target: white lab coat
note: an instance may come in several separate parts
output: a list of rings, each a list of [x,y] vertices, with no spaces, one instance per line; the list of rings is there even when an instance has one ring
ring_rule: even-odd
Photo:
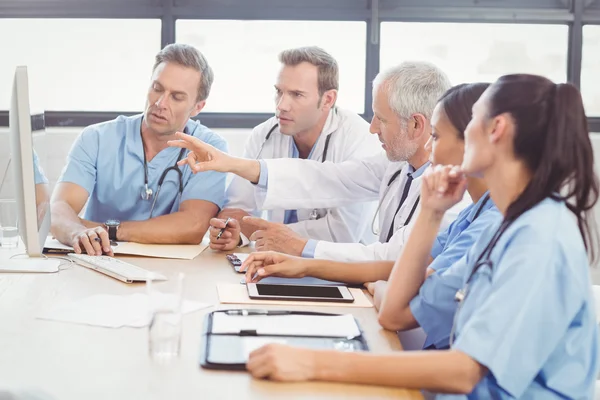
[[[280,207],[311,207],[340,206],[362,201],[380,200],[381,204],[378,216],[379,241],[368,245],[357,243],[334,243],[320,240],[315,251],[315,258],[345,261],[392,260],[397,259],[420,210],[420,201],[408,225],[404,225],[420,193],[421,177],[415,178],[412,183],[406,199],[395,218],[394,233],[389,242],[385,243],[392,219],[400,201],[409,167],[407,163],[389,162],[384,152],[375,155],[361,160],[352,160],[337,164],[326,162],[322,164],[300,160],[267,160],[269,175],[269,184],[267,190],[257,189],[255,193],[257,201],[265,209]],[[446,213],[440,231],[446,229],[456,218],[459,212],[471,203],[470,197],[466,193],[464,199]],[[390,183],[391,177],[401,169],[400,175]]]
[[[371,201],[367,203],[347,203],[342,206],[333,208],[325,206],[318,209],[319,219],[310,221],[310,214],[314,207],[276,207],[268,210],[266,217],[269,221],[284,222],[285,210],[297,210],[298,222],[287,225],[302,237],[333,242],[355,242],[372,243],[378,239],[371,233],[369,222],[374,214],[377,206],[376,202]],[[369,124],[356,113],[337,108],[331,111],[313,151],[310,159],[321,163],[327,136],[331,136],[325,160],[335,163],[353,159],[360,159],[377,153],[381,150],[378,139],[369,133]],[[254,159],[260,155],[260,159],[285,159],[289,157],[292,139],[291,135],[282,135],[277,127],[265,143],[265,138],[272,127],[277,124],[277,119],[274,117],[255,127],[246,143],[244,157]],[[240,208],[256,216],[261,216],[261,207],[255,200],[255,185],[235,175],[227,189],[226,208]],[[270,175],[276,171],[268,170],[268,182],[271,187]],[[248,243],[247,238],[242,237],[244,245]]]

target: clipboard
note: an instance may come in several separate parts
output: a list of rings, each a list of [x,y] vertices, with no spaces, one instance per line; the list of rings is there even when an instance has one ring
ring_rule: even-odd
[[[202,368],[218,370],[245,370],[248,356],[250,352],[269,343],[280,343],[300,347],[315,349],[350,351],[370,351],[357,319],[350,314],[339,314],[297,311],[256,309],[230,309],[212,311],[204,317],[200,348],[199,363]],[[252,322],[260,321],[257,325]],[[293,319],[294,323],[288,323]]]

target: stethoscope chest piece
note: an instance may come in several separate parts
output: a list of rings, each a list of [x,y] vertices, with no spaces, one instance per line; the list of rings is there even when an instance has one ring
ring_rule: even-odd
[[[454,298],[456,302],[461,303],[464,301],[466,294],[467,289],[465,286],[457,291]]]
[[[309,219],[312,220],[318,220],[320,217],[319,213],[317,209],[313,209],[310,213],[309,215]]]
[[[141,191],[141,198],[144,200],[150,200],[153,194],[153,193],[152,189],[148,187],[148,184],[145,184]]]

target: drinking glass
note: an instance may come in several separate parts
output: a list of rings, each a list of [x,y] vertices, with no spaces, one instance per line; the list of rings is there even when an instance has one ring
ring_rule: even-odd
[[[148,330],[148,336],[149,354],[152,359],[162,362],[171,360],[178,357],[180,353],[182,330],[182,298],[184,274],[178,272],[175,276],[167,281],[156,281],[149,279],[146,283],[147,293],[149,301],[150,324]]]
[[[18,245],[18,237],[19,239],[18,227],[17,204],[15,200],[11,199],[0,199],[0,247],[4,249],[16,248]]]

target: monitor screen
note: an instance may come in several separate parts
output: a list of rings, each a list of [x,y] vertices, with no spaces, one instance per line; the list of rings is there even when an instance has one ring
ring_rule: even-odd
[[[40,257],[50,228],[50,214],[48,182],[42,168],[39,155],[34,149],[34,141],[43,136],[44,125],[44,114],[32,114],[30,110],[27,68],[23,66],[18,66],[15,72],[9,119],[9,136],[11,152],[11,167],[14,179],[14,198],[17,205],[18,231],[25,245],[26,252],[29,257]]]

